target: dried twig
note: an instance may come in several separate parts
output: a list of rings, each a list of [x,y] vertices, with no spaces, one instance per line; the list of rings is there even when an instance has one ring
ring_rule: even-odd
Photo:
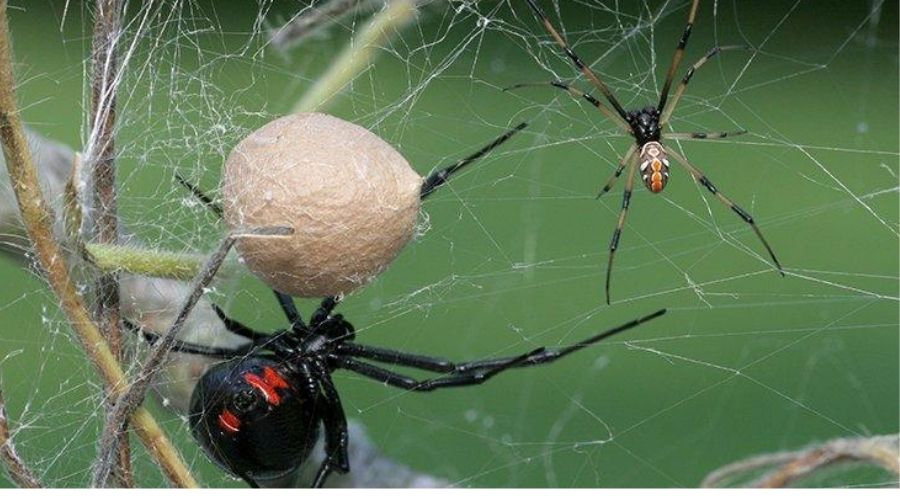
[[[888,435],[871,437],[834,439],[823,444],[800,450],[761,455],[727,465],[712,472],[701,483],[701,487],[717,487],[725,485],[734,484],[735,480],[750,476],[751,480],[741,485],[746,487],[779,488],[790,486],[809,476],[833,465],[845,463],[866,463],[882,468],[900,479],[900,435]]]
[[[41,483],[37,480],[37,476],[31,471],[17,453],[11,439],[9,426],[5,403],[2,392],[2,388],[0,388],[0,459],[4,464],[9,477],[14,484],[21,488],[42,488]]]
[[[37,259],[85,351],[98,369],[108,386],[121,390],[126,384],[125,376],[113,353],[95,325],[92,321],[69,273],[65,256],[53,234],[53,217],[43,195],[16,104],[6,0],[0,0],[0,133],[10,179],[18,203],[22,221],[27,229]],[[143,408],[133,414],[132,423],[151,454],[172,482],[181,486],[195,486],[196,483],[175,449],[151,415]]]
[[[347,46],[326,71],[304,95],[294,108],[295,113],[318,110],[361,73],[375,58],[379,49],[403,26],[414,18],[417,12],[416,0],[392,0],[383,10],[376,14],[364,28],[354,36]]]
[[[96,3],[95,21],[93,30],[90,128],[86,159],[91,172],[94,191],[92,207],[96,210],[94,231],[97,243],[114,245],[118,243],[115,149],[116,99],[118,83],[118,65],[116,47],[121,34],[122,4],[120,0],[101,0]],[[118,272],[100,274],[95,285],[95,314],[100,328],[118,361],[123,362],[123,354],[120,325],[120,301]],[[121,486],[133,487],[128,440],[121,440],[115,476]],[[111,403],[107,408],[108,415],[113,409]],[[111,396],[111,388],[107,387],[107,394]]]

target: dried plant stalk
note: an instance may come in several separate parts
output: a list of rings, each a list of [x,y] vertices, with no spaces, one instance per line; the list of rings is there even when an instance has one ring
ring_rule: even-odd
[[[5,403],[1,388],[0,390],[0,461],[2,461],[12,482],[20,488],[42,488],[41,484],[38,480],[36,475],[31,471],[17,453],[11,438]]]
[[[16,104],[14,91],[15,87],[12,65],[12,55],[7,13],[7,0],[0,0],[0,135],[11,183],[15,192],[22,220],[28,233],[36,256],[50,285],[84,349],[108,385],[118,391],[128,384],[115,356],[93,322],[70,276],[65,256],[53,234],[53,217],[43,196]],[[181,458],[150,413],[142,408],[133,414],[132,424],[149,451],[171,481],[180,486],[196,486],[196,483]]]
[[[116,101],[118,82],[118,65],[116,47],[121,34],[121,14],[123,6],[120,0],[101,0],[96,3],[95,21],[93,30],[90,128],[86,158],[90,167],[94,191],[92,207],[96,211],[93,232],[98,243],[116,245],[118,241],[115,145]],[[95,284],[95,313],[100,329],[120,363],[123,361],[123,352],[120,310],[120,289],[118,272],[100,273]],[[119,440],[118,460],[115,475],[119,485],[129,487],[134,486],[128,439]],[[107,387],[107,414],[113,411],[111,388]]]
[[[773,453],[761,455],[727,465],[712,472],[701,483],[701,487],[717,487],[731,483],[735,480],[749,475],[754,479],[741,485],[745,487],[772,488],[781,488],[790,486],[824,469],[840,463],[867,463],[881,468],[900,479],[900,434],[857,438],[839,438],[803,450]]]

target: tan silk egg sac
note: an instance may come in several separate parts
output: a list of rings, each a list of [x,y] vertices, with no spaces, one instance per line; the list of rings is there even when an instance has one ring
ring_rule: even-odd
[[[414,234],[419,210],[422,179],[393,147],[368,130],[343,120],[321,113],[302,113],[276,119],[251,134],[237,145],[226,162],[223,193],[226,224],[233,230],[247,227],[288,225],[294,228],[294,235],[283,238],[241,238],[236,246],[248,269],[274,289],[297,297],[321,297],[347,293],[365,284],[386,268]]]

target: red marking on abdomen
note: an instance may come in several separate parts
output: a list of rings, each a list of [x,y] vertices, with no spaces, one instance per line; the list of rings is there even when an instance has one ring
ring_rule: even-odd
[[[263,369],[263,376],[261,377],[253,373],[246,373],[243,378],[247,383],[255,388],[262,393],[268,403],[274,406],[281,404],[281,396],[278,394],[277,389],[286,389],[291,387],[286,380],[276,371],[268,366]]]
[[[239,418],[228,410],[226,409],[219,414],[218,419],[218,423],[220,428],[225,431],[230,433],[239,432],[241,423]]]

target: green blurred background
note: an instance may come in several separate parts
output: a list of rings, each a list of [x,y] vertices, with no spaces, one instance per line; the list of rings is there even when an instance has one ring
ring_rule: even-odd
[[[431,6],[328,111],[373,129],[400,150],[421,174],[469,153],[520,119],[532,122],[528,130],[428,202],[426,229],[380,279],[341,305],[366,343],[463,359],[512,353],[571,341],[661,307],[670,308],[667,317],[555,365],[505,375],[480,388],[410,395],[346,373],[335,376],[349,416],[361,420],[384,453],[421,471],[448,478],[457,486],[694,486],[717,466],[758,453],[796,448],[829,438],[898,432],[898,66],[896,2],[776,1],[703,2],[682,71],[714,44],[750,43],[761,52],[725,54],[699,71],[672,125],[677,131],[750,129],[747,136],[715,142],[683,141],[678,147],[724,191],[755,216],[790,275],[780,279],[751,231],[675,166],[666,193],[655,197],[638,184],[613,275],[613,306],[606,307],[602,293],[608,243],[620,205],[620,188],[598,202],[593,197],[629,143],[595,110],[547,88],[504,94],[499,88],[515,83],[577,76],[520,0]],[[119,137],[122,216],[151,246],[208,251],[222,230],[174,184],[176,170],[212,189],[227,151],[246,133],[290,109],[366,18],[354,17],[283,55],[264,45],[265,29],[291,17],[299,8],[291,2],[210,2],[197,0],[150,15],[124,80]],[[0,370],[20,452],[50,486],[87,485],[101,408],[97,381],[41,280],[5,258],[0,261]],[[24,117],[34,130],[78,148],[85,130],[85,65],[90,43],[90,9],[79,2],[12,2],[11,17]],[[630,109],[653,102],[686,16],[684,1],[660,2],[543,2],[563,31]],[[239,319],[262,330],[281,326],[282,318],[266,289],[248,275],[218,287],[215,299]],[[190,439],[182,419],[154,406],[204,485],[239,486],[208,463]],[[892,479],[880,473],[856,471],[813,479],[812,485],[881,484]],[[165,483],[136,444],[140,484],[159,487]]]

